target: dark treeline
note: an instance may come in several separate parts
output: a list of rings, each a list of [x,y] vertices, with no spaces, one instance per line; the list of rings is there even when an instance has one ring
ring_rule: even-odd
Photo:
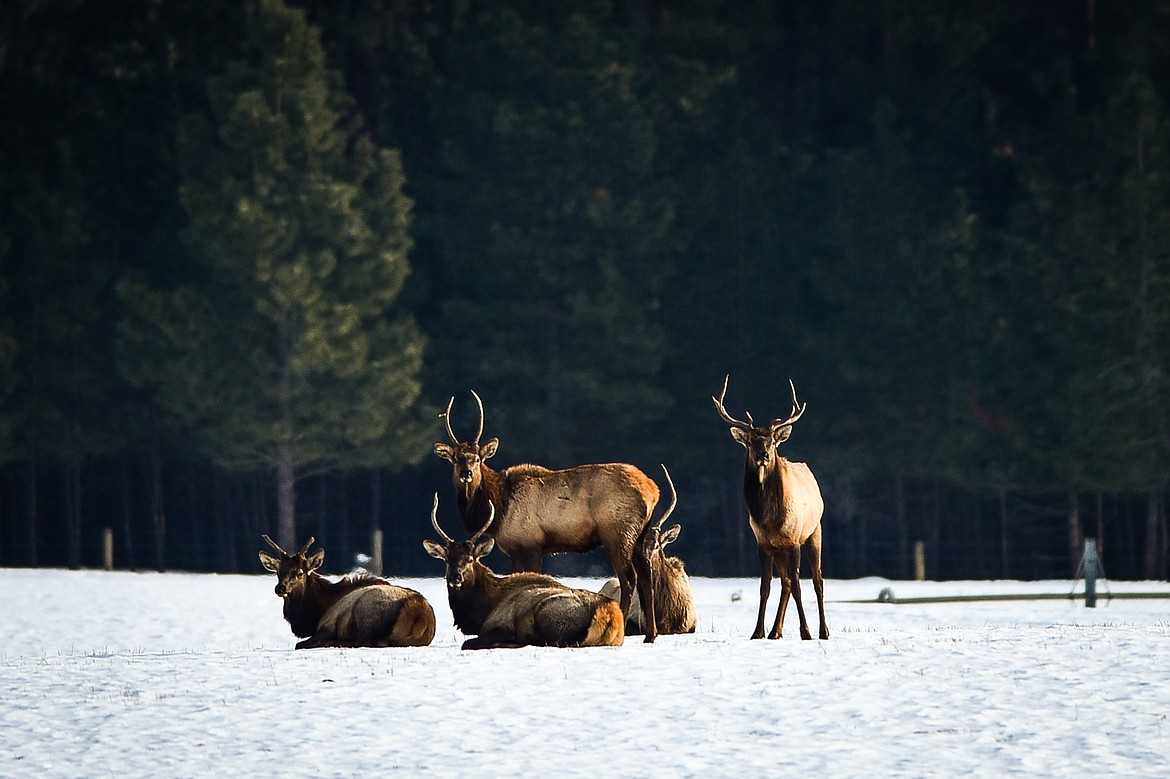
[[[434,490],[453,516],[450,466],[431,453],[446,433],[438,415],[453,394],[456,435],[473,436],[478,419],[471,388],[485,399],[485,436],[502,439],[493,465],[632,461],[660,482],[664,462],[680,492],[678,551],[694,575],[753,575],[757,562],[739,487],[743,455],[709,400],[730,373],[727,410],[769,419],[789,412],[789,377],[808,406],[784,453],[810,463],[826,494],[825,569],[828,577],[910,576],[914,543],[924,541],[930,578],[1071,577],[1085,537],[1097,537],[1112,578],[1166,578],[1170,547],[1164,506],[1170,453],[1170,2],[1098,3],[1088,0],[880,3],[869,0],[632,0],[245,0],[233,3],[12,0],[0,17],[0,566],[97,566],[103,528],[113,528],[117,567],[256,572],[260,532],[292,548],[314,534],[340,572],[383,530],[389,573],[439,575],[422,549]],[[598,556],[555,559],[556,572],[603,571]]]

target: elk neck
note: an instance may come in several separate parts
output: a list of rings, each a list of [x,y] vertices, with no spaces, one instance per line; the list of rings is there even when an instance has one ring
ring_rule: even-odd
[[[455,481],[455,487],[457,507],[467,532],[474,533],[484,526],[490,514],[489,501],[495,503],[497,516],[492,525],[486,532],[487,536],[494,536],[504,509],[502,497],[503,476],[485,464],[480,465],[481,479],[477,482],[466,483]]]
[[[307,638],[315,633],[321,618],[340,598],[355,589],[380,583],[378,577],[366,576],[348,576],[337,582],[333,582],[313,570],[308,575],[304,589],[299,593],[284,598],[283,615],[288,622],[293,633],[300,638]]]
[[[472,576],[465,579],[461,587],[457,589],[447,586],[448,598],[455,625],[466,635],[479,635],[484,622],[503,596],[502,578],[481,562],[477,561],[472,565]]]
[[[761,470],[749,455],[745,463],[743,485],[745,500],[750,514],[758,522],[783,518],[785,502],[784,473],[788,465],[787,459],[777,456],[773,457],[771,462],[763,470],[763,479],[760,475]]]

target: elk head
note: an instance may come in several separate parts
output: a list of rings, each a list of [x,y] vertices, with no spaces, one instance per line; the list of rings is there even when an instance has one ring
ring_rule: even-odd
[[[756,466],[760,483],[764,481],[766,471],[777,457],[777,447],[789,437],[793,425],[803,414],[807,404],[800,404],[797,399],[794,383],[789,381],[792,394],[792,409],[788,417],[774,419],[765,427],[756,427],[750,413],[746,411],[747,421],[738,420],[729,415],[724,406],[723,401],[728,387],[729,375],[725,379],[720,397],[712,399],[721,418],[733,426],[730,430],[733,439],[745,447],[749,461]]]
[[[264,568],[277,574],[278,578],[275,593],[284,599],[303,592],[311,573],[322,565],[325,555],[324,549],[320,549],[310,555],[305,555],[316,539],[311,537],[297,554],[288,554],[267,535],[262,535],[262,539],[270,545],[280,556],[279,558],[263,550],[259,551],[259,558]]]
[[[668,484],[672,493],[672,500],[669,506],[662,516],[655,522],[651,522],[643,533],[641,541],[643,551],[648,559],[653,559],[654,554],[658,552],[664,553],[665,546],[677,539],[681,530],[680,525],[676,524],[664,531],[662,526],[672,513],[677,503],[677,494],[671,478],[664,464],[662,467]]]
[[[494,518],[494,505],[490,508],[488,522],[464,542],[457,542],[444,532],[437,521],[438,493],[435,493],[431,516],[432,524],[436,531],[443,539],[442,543],[424,539],[423,546],[432,557],[445,561],[447,567],[445,577],[447,585],[450,589],[458,590],[474,577],[474,566],[483,557],[490,553],[494,547],[494,539],[489,537],[481,541],[480,537],[491,523]]]
[[[484,427],[484,408],[480,398],[476,392],[471,390],[479,409],[479,425],[474,439],[466,442],[460,442],[453,432],[450,420],[454,397],[450,399],[447,409],[442,415],[451,444],[435,443],[434,450],[436,455],[452,463],[454,469],[453,477],[457,490],[461,488],[466,496],[470,496],[482,483],[482,467],[484,462],[496,453],[499,443],[498,438],[492,438],[481,446],[479,442]]]

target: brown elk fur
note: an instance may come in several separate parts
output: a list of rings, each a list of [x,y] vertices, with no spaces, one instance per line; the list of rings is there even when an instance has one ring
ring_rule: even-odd
[[[523,572],[502,576],[496,574],[480,560],[495,546],[493,538],[479,539],[487,524],[463,542],[455,542],[442,530],[437,521],[438,497],[436,493],[431,521],[444,542],[424,541],[423,546],[430,555],[445,562],[448,597],[455,624],[463,633],[473,637],[464,642],[463,649],[515,647],[529,645],[563,647],[618,646],[624,642],[624,617],[616,602],[597,593],[568,587],[550,576],[531,572]]]
[[[692,633],[696,630],[697,619],[694,595],[683,561],[675,556],[666,556],[665,547],[677,539],[682,528],[677,524],[663,530],[663,525],[675,508],[678,498],[668,471],[662,466],[672,493],[671,504],[661,518],[649,525],[643,535],[641,542],[644,552],[649,560],[653,579],[654,612],[657,631],[662,634]],[[645,632],[646,619],[639,596],[635,592],[625,627],[626,635],[639,635]],[[619,581],[613,577],[602,586],[601,593],[616,600],[620,593]]]
[[[556,471],[532,464],[522,464],[495,471],[485,463],[498,449],[499,441],[495,437],[480,445],[483,426],[483,407],[478,395],[473,392],[480,411],[480,428],[473,440],[460,443],[449,425],[453,397],[444,416],[452,444],[435,443],[434,453],[452,464],[457,506],[467,532],[475,532],[489,523],[486,532],[512,561],[512,572],[539,572],[544,554],[588,551],[602,546],[620,582],[622,611],[628,614],[632,595],[637,588],[643,603],[654,603],[649,564],[638,542],[659,499],[659,487],[636,466],[621,463],[591,464]],[[658,631],[649,630],[645,640],[653,641]],[[489,521],[489,508],[495,512],[495,521]]]
[[[306,556],[312,538],[298,554],[287,554],[267,536],[262,537],[281,554],[280,558],[262,550],[258,557],[264,567],[278,575],[277,593],[284,601],[283,614],[295,636],[305,639],[296,644],[297,649],[325,647],[378,647],[423,646],[429,645],[435,634],[435,617],[431,605],[420,593],[368,574],[353,574],[334,582],[316,572],[324,560],[324,549]]]
[[[760,566],[760,601],[757,622],[752,638],[764,637],[765,613],[774,568],[778,571],[781,582],[781,593],[775,621],[768,638],[780,638],[789,595],[795,602],[799,617],[801,638],[812,639],[802,604],[800,582],[800,560],[802,546],[807,556],[818,604],[819,620],[819,638],[828,639],[829,633],[824,609],[823,578],[821,564],[823,500],[816,480],[806,463],[790,461],[778,455],[777,447],[789,437],[793,425],[803,414],[805,406],[798,404],[795,388],[792,384],[792,412],[785,418],[774,419],[767,427],[755,427],[748,413],[748,422],[735,419],[726,412],[723,403],[729,376],[725,381],[720,398],[711,397],[722,419],[732,424],[731,436],[746,449],[743,482],[743,491],[749,515],[749,523],[757,541]]]

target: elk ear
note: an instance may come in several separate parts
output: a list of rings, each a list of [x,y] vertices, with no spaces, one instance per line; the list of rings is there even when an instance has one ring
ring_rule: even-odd
[[[441,458],[450,462],[454,462],[454,451],[452,447],[445,443],[439,442],[434,445],[434,453]]]
[[[677,539],[681,531],[681,527],[678,523],[663,531],[660,537],[660,545],[663,547]]]
[[[482,460],[486,460],[495,455],[499,445],[499,438],[492,438],[480,447],[480,456]]]
[[[424,548],[431,557],[446,561],[446,548],[439,543],[431,540],[425,540],[422,542]]]
[[[325,550],[320,549],[307,558],[307,571],[313,571],[319,568],[323,563],[325,556]]]
[[[749,437],[747,431],[737,427],[731,427],[730,432],[733,439],[745,447],[747,447],[749,443]]]
[[[489,537],[477,543],[473,551],[473,556],[477,559],[487,556],[494,548],[495,542],[493,538]]]
[[[792,425],[787,425],[776,429],[773,433],[773,441],[774,445],[779,445],[788,439],[792,430]]]
[[[260,550],[259,553],[259,559],[263,567],[267,570],[274,573],[278,572],[280,561],[272,555],[265,551]]]

